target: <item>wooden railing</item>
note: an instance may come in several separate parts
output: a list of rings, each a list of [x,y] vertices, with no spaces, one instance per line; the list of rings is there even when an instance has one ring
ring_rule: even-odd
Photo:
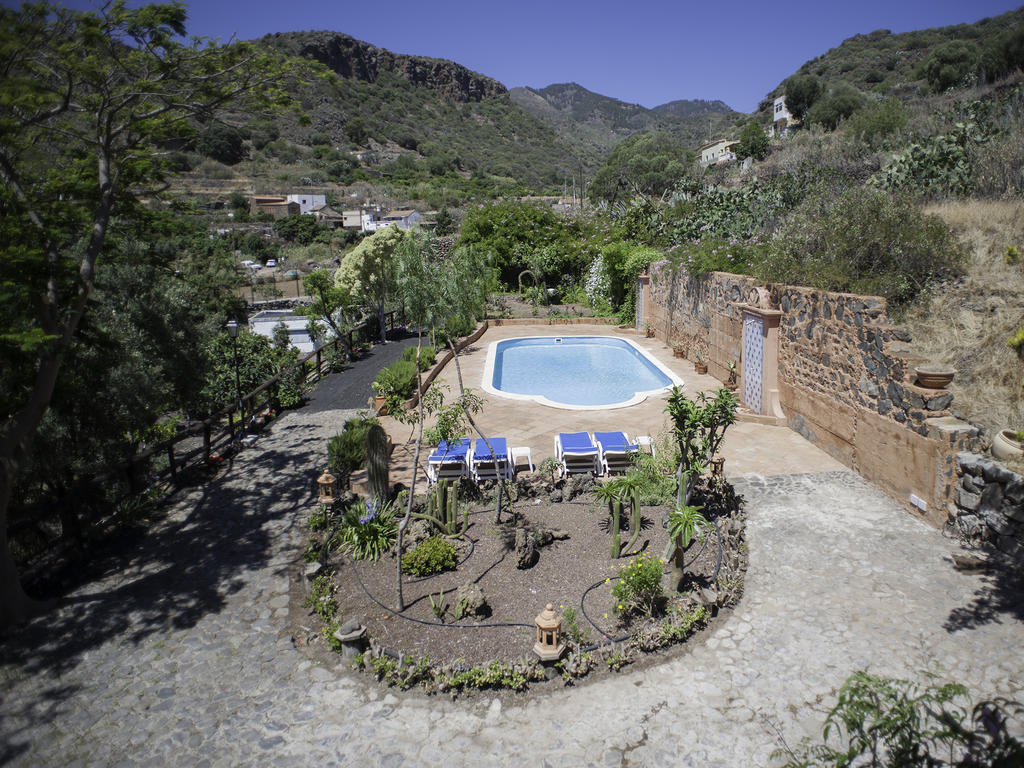
[[[179,472],[193,463],[209,466],[212,456],[236,448],[245,429],[253,425],[252,421],[270,405],[276,395],[278,384],[311,361],[315,361],[313,367],[304,377],[304,384],[309,388],[323,377],[324,347],[319,347],[239,399],[201,421],[191,425],[176,435],[146,448],[131,459],[130,465],[120,468],[128,474],[129,486],[132,493],[139,492],[138,468],[156,456],[166,454],[168,461],[167,475],[161,475],[161,479],[177,482]],[[366,320],[345,333],[346,348],[350,350],[355,346],[356,338],[371,325]],[[202,445],[182,454],[176,453],[176,446],[187,440],[191,440],[202,434]],[[396,324],[397,310],[385,314],[385,331],[391,332]],[[340,339],[336,338],[329,343],[337,355]]]

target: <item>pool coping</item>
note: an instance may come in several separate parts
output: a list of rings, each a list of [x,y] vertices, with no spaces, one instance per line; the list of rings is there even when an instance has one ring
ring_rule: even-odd
[[[538,404],[557,409],[575,411],[587,411],[610,410],[631,407],[644,401],[649,397],[658,395],[668,391],[673,386],[685,386],[685,381],[665,365],[650,352],[632,340],[623,336],[607,334],[588,334],[584,336],[572,336],[572,338],[616,339],[628,344],[640,355],[670,379],[673,384],[655,389],[636,392],[631,399],[617,403],[593,405],[577,405],[558,402],[541,395],[529,395],[505,392],[496,388],[492,385],[496,356],[497,345],[509,339],[500,339],[489,343],[481,384],[483,390],[489,394],[507,399],[533,402]],[[519,337],[515,340],[539,338],[540,339],[553,339],[562,338],[565,334],[547,334]]]

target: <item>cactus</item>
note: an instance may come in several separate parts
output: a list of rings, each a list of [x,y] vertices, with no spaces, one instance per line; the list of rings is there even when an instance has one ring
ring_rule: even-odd
[[[458,483],[450,484],[449,480],[443,479],[438,482],[434,493],[427,498],[427,507],[425,512],[414,514],[414,517],[430,521],[445,535],[461,535],[468,527],[468,507],[462,507],[462,524],[460,529],[458,520],[460,508],[458,500]]]
[[[385,503],[389,498],[390,494],[387,441],[387,435],[384,429],[378,424],[374,424],[368,430],[366,436],[366,463],[370,488],[372,497],[379,503]]]
[[[630,552],[638,540],[641,528],[641,510],[639,488],[637,484],[633,483],[630,487],[631,492],[630,496],[631,506],[631,527],[632,537],[624,549],[626,552]]]

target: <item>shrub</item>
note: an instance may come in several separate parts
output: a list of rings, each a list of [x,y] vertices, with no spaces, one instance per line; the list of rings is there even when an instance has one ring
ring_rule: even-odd
[[[357,559],[369,559],[375,561],[393,545],[397,535],[394,507],[391,503],[380,505],[360,501],[349,508],[343,519],[341,534],[342,547]]]
[[[378,395],[399,400],[405,400],[410,397],[415,389],[417,378],[417,369],[414,361],[404,360],[399,360],[381,370],[372,385],[374,390]]]
[[[437,536],[431,536],[402,558],[402,572],[420,576],[432,575],[448,570],[453,570],[456,566],[456,561],[454,547],[447,539]]]
[[[356,417],[346,422],[341,433],[331,438],[328,444],[328,467],[331,473],[341,478],[347,478],[350,473],[364,464],[365,458],[365,445],[366,435],[372,425],[380,423],[376,418]]]
[[[659,608],[665,592],[662,587],[663,564],[661,560],[649,557],[646,553],[641,553],[630,563],[622,567],[618,580],[612,587],[612,594],[616,601],[614,607],[615,612],[626,621],[633,614],[651,616]]]
[[[812,286],[827,290],[879,295],[896,305],[909,303],[936,276],[959,268],[965,257],[965,248],[939,217],[925,214],[906,196],[891,196],[866,188],[847,190],[835,202],[813,198],[804,203],[783,227],[772,250],[754,272],[764,280]]]
[[[434,347],[430,346],[423,346],[419,348],[419,369],[422,373],[432,367],[436,359],[436,351]],[[415,362],[417,348],[411,346],[406,348],[403,354],[403,360],[409,362]]]
[[[775,757],[789,757],[784,768],[814,765],[824,768],[857,765],[914,766],[1002,766],[1021,765],[1024,758],[1024,743],[1012,735],[1019,727],[1020,704],[999,699],[972,703],[964,686],[955,683],[939,684],[930,678],[926,684],[900,679],[884,678],[860,671],[850,676],[840,689],[837,702],[826,718],[819,744],[806,739],[794,750],[779,750]]]

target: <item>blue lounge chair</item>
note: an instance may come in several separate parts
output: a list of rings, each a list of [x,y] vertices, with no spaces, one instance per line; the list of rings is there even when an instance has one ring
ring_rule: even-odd
[[[471,442],[469,438],[464,438],[453,442],[441,441],[427,459],[427,474],[429,483],[434,483],[443,478],[454,479],[465,477],[469,475],[468,455],[470,450]]]
[[[587,432],[559,433],[554,438],[555,457],[561,464],[561,473],[563,477],[570,474],[590,472],[594,474],[599,474],[599,450]]]
[[[468,461],[473,479],[478,482],[484,480],[512,479],[512,467],[509,457],[506,438],[498,437],[488,438],[494,452],[493,456],[485,441],[479,438],[475,441],[473,450]]]
[[[610,474],[614,472],[626,472],[630,466],[630,455],[639,451],[639,445],[631,444],[625,432],[594,432],[594,439],[599,449],[599,462],[605,474]]]

